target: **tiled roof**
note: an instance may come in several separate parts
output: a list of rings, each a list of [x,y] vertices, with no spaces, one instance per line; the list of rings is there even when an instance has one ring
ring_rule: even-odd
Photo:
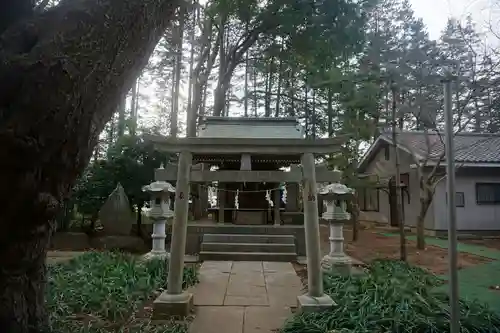
[[[454,138],[455,152],[455,158],[456,162],[467,163],[500,163],[500,134],[461,133],[457,133]],[[427,133],[419,131],[406,131],[398,133],[397,140],[401,147],[409,150],[421,159],[436,160],[442,156],[446,159],[443,154],[444,150],[444,134],[431,131]],[[380,135],[386,141],[392,143],[392,133],[384,133]]]
[[[234,117],[206,117],[200,124],[198,131],[198,137],[217,138],[266,138],[299,139],[304,137],[303,129],[295,118],[256,118]]]

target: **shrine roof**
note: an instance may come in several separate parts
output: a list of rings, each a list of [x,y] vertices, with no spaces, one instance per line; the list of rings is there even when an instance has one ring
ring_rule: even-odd
[[[209,138],[264,138],[300,139],[305,137],[302,127],[295,118],[272,118],[268,117],[262,118],[236,117],[206,117],[201,122],[198,128],[198,136]]]

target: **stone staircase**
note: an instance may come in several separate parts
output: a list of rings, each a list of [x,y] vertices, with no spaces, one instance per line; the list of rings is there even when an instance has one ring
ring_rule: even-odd
[[[207,260],[228,261],[275,261],[288,262],[297,260],[296,248],[294,235],[276,234],[221,233],[211,233],[203,235],[199,257],[203,261]]]

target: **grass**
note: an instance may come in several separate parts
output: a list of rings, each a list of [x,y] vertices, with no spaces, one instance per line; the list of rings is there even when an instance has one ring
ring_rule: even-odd
[[[470,267],[463,268],[458,271],[459,285],[459,294],[465,299],[476,299],[488,304],[494,311],[500,313],[500,292],[489,289],[500,283],[500,251],[496,249],[492,249],[484,246],[473,244],[468,244],[459,242],[457,248],[459,252],[466,253],[491,259],[495,261],[475,265]],[[446,249],[448,248],[448,240],[431,237],[426,237],[426,243],[432,245]],[[448,292],[449,285],[444,285],[436,289],[443,292]],[[416,241],[416,236],[408,236],[407,239]],[[388,233],[382,235],[391,237],[399,235]],[[443,278],[447,279],[447,275],[443,275]]]
[[[474,244],[470,244],[458,242],[457,247],[458,252],[467,253],[495,260],[500,260],[500,251],[496,249],[492,249],[484,246]],[[426,244],[436,246],[441,248],[448,249],[448,244],[449,244],[447,239],[442,239],[434,237],[425,237]],[[390,237],[399,237],[399,234],[393,233],[381,233],[382,235]],[[410,235],[406,237],[409,240],[416,241],[417,237],[414,235]]]
[[[54,265],[48,268],[48,280],[46,300],[50,316],[51,331],[59,333],[101,333],[116,332],[131,333],[135,332],[152,333],[179,333],[187,331],[186,324],[173,322],[165,325],[154,325],[147,321],[137,319],[134,315],[144,302],[154,296],[156,291],[166,287],[167,266],[164,260],[156,260],[141,262],[130,255],[120,253],[100,252],[88,252],[66,263]],[[184,287],[197,283],[197,273],[195,268],[185,268],[184,273]]]
[[[372,333],[404,332],[419,333],[449,332],[449,316],[448,295],[443,292],[437,292],[433,289],[444,282],[438,277],[430,274],[422,269],[410,266],[401,262],[385,260],[380,260],[372,263],[365,275],[343,276],[330,272],[324,274],[324,280],[325,292],[330,295],[337,304],[332,310],[320,313],[307,313],[296,316],[285,324],[282,333],[323,333],[327,332]],[[500,332],[500,315],[495,313],[485,305],[470,301],[460,300],[462,333],[495,333]]]
[[[490,289],[493,286],[500,285],[500,260],[481,264],[471,267],[458,270],[459,293],[461,297],[465,299],[476,299],[488,304],[492,309],[498,313],[500,313],[500,292]],[[447,284],[436,289],[445,292],[449,292],[449,285]]]

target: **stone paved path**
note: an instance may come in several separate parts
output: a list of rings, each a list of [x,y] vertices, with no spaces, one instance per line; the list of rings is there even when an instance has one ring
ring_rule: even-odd
[[[200,271],[200,282],[194,289],[194,303],[196,307],[196,316],[190,328],[190,333],[269,333],[277,331],[291,314],[291,308],[296,306],[296,297],[302,293],[302,284],[291,263],[277,262],[229,262],[207,261],[202,264]]]

